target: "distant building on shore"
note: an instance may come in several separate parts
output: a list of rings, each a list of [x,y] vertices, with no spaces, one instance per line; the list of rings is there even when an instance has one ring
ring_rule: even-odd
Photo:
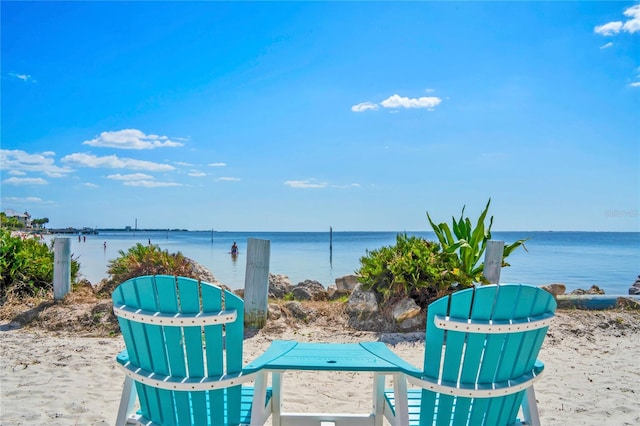
[[[26,210],[23,214],[12,209],[6,209],[4,212],[8,219],[9,218],[14,218],[18,220],[23,224],[24,228],[32,228],[33,226],[31,216]]]

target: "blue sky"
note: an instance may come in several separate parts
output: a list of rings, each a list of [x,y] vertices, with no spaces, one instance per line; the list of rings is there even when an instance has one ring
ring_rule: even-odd
[[[49,227],[123,227],[174,228],[252,231],[400,230],[428,230],[426,211],[437,221],[449,221],[465,204],[468,215],[475,219],[491,196],[495,230],[553,230],[640,231],[640,4],[636,2],[526,2],[314,3],[42,2],[1,2],[1,209],[27,210],[34,218],[49,217]]]

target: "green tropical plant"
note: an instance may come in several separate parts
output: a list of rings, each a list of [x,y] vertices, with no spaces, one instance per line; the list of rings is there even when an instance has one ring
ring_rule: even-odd
[[[24,227],[23,223],[17,218],[15,217],[8,217],[4,212],[0,212],[0,225],[2,228],[11,229],[20,229]]]
[[[136,276],[162,274],[175,275],[193,277],[193,266],[189,260],[180,253],[170,253],[166,250],[162,250],[156,245],[144,245],[139,243],[126,251],[120,250],[118,258],[109,261],[107,272],[111,275],[112,282],[119,283]]]
[[[39,240],[32,238],[22,238],[18,236],[11,235],[11,232],[5,229],[0,229],[0,302],[4,302],[7,295],[12,294],[18,297],[29,296],[39,296],[45,294],[53,289],[54,260],[53,247],[49,247]],[[77,259],[71,258],[71,280],[73,284],[77,279],[80,265]]]
[[[49,219],[45,217],[46,218],[42,218],[34,219],[31,221],[32,225],[36,226],[37,227],[42,227],[47,223],[49,223]]]
[[[474,228],[470,219],[464,216],[464,205],[459,220],[452,216],[452,229],[445,223],[435,224],[427,211],[428,219],[444,252],[454,254],[458,257],[459,265],[463,275],[470,276],[475,282],[487,283],[484,273],[484,264],[481,260],[486,248],[487,243],[491,238],[491,228],[493,224],[493,215],[489,219],[489,225],[485,227],[485,220],[487,216],[491,200],[489,200],[478,218]],[[517,248],[521,246],[526,250],[524,243],[527,239],[520,239],[513,243],[504,246],[502,258],[502,266],[510,266],[504,260]]]
[[[404,297],[412,297],[420,306],[426,307],[430,301],[454,291],[461,282],[471,282],[470,278],[466,280],[460,278],[457,258],[453,255],[442,251],[437,243],[428,241],[422,238],[405,234],[398,234],[396,238],[396,244],[369,251],[360,260],[361,267],[356,272],[364,289],[374,291],[384,301],[394,300]]]

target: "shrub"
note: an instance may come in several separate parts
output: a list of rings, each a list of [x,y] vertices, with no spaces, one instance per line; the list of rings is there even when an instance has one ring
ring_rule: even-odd
[[[157,275],[159,274],[184,276],[198,278],[193,276],[193,266],[191,262],[179,252],[177,253],[170,253],[166,250],[161,250],[157,245],[144,245],[139,243],[126,251],[120,250],[118,258],[109,261],[107,272],[111,275],[111,282],[118,284],[136,276],[149,275]]]
[[[0,229],[0,301],[3,303],[8,293],[19,297],[44,295],[53,289],[54,259],[53,246],[49,247],[44,243],[34,238],[27,238],[23,239],[18,236],[13,236],[7,229]],[[77,260],[71,258],[71,281],[75,284],[80,266]]]
[[[378,294],[382,301],[391,301],[407,296],[413,298],[420,307],[425,307],[432,301],[457,289],[470,285],[471,280],[461,274],[456,256],[442,251],[437,243],[428,241],[420,237],[398,234],[396,238],[396,244],[369,251],[360,260],[361,267],[356,272],[364,289],[371,290]]]

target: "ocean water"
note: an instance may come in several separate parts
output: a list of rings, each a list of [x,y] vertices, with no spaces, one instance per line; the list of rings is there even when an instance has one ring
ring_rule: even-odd
[[[108,262],[118,257],[121,250],[126,251],[137,243],[158,245],[172,253],[179,252],[208,268],[219,281],[234,289],[243,288],[246,265],[247,238],[270,240],[270,273],[287,275],[294,285],[306,279],[317,280],[325,286],[335,283],[335,278],[354,273],[359,267],[359,260],[367,251],[394,244],[397,232],[332,232],[332,249],[330,250],[330,232],[223,232],[201,231],[148,231],[114,232],[102,231],[97,235],[86,235],[86,241],[79,241],[77,236],[56,235],[55,238],[70,237],[72,254],[80,261],[82,276],[94,284],[107,277]],[[503,241],[507,244],[526,237],[526,251],[520,247],[506,259],[512,265],[502,269],[500,282],[518,282],[539,285],[550,283],[564,283],[569,290],[597,285],[608,294],[627,294],[629,287],[640,273],[640,233],[572,232],[494,232],[491,239]],[[240,253],[235,259],[230,256],[230,248],[234,240],[239,245]],[[436,240],[433,232],[406,232],[432,240]]]

